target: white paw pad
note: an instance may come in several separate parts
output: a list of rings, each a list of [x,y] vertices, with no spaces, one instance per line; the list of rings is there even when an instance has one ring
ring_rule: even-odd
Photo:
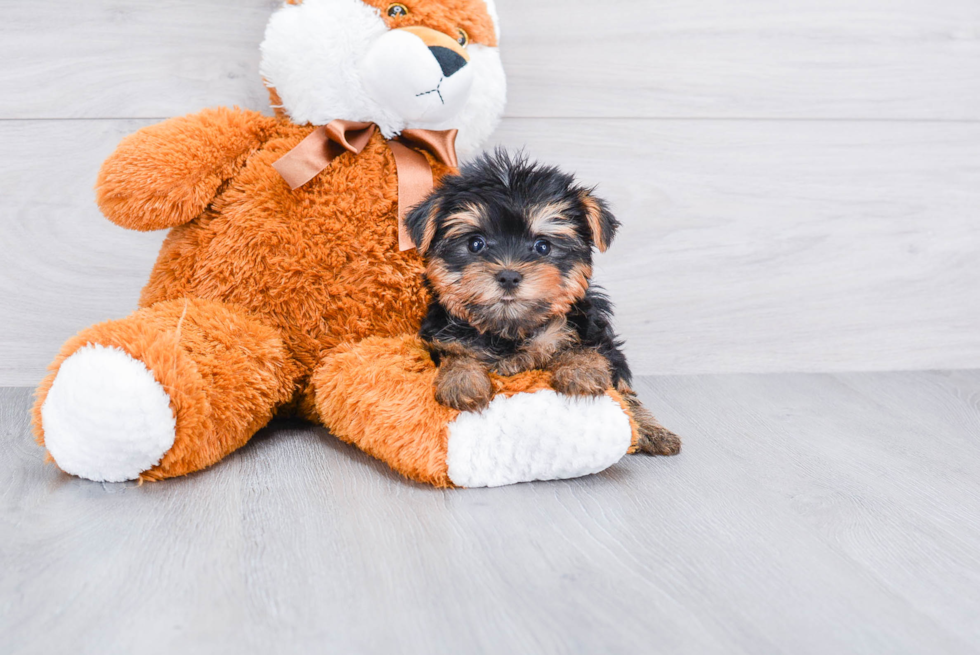
[[[619,461],[630,448],[632,435],[629,420],[620,405],[607,396],[584,398],[565,396],[547,390],[534,393],[522,393],[509,397],[499,396],[481,413],[463,413],[449,426],[448,471],[452,483],[464,487],[492,487],[537,480],[569,479],[599,472]]]
[[[170,406],[170,397],[144,364],[118,348],[89,345],[78,350],[63,362],[41,410],[46,447],[58,466],[66,472],[89,480],[115,482],[136,479],[143,472],[155,466],[173,445],[175,439],[176,421]]]

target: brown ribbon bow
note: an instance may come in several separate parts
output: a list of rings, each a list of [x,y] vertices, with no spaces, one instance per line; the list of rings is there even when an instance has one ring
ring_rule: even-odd
[[[409,211],[430,193],[434,185],[431,167],[428,160],[421,151],[427,151],[443,164],[454,168],[458,167],[455,146],[457,129],[444,131],[418,130],[404,130],[400,136],[387,142],[394,156],[398,179],[398,226],[400,251],[409,250],[415,247],[407,230],[405,219]],[[335,120],[324,126],[320,126],[273,165],[293,190],[303,186],[328,167],[336,157],[347,151],[357,155],[366,147],[377,127],[374,123]]]

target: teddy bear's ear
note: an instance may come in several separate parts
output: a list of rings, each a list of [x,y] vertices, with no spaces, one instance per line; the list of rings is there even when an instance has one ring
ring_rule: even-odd
[[[427,199],[413,208],[406,218],[406,226],[410,236],[420,255],[425,256],[431,245],[436,233],[439,210],[439,199],[435,193]]]
[[[599,251],[604,252],[608,249],[620,225],[619,221],[613,215],[604,200],[594,196],[590,190],[583,190],[580,196],[586,220],[592,236],[593,241]]]

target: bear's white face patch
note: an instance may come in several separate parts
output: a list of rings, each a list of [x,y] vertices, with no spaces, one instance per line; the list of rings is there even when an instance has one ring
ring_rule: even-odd
[[[506,99],[505,76],[497,49],[472,43],[466,50],[470,62],[458,67],[437,58],[421,38],[404,30],[390,30],[376,9],[358,0],[306,0],[300,5],[286,5],[270,19],[262,47],[261,72],[268,85],[275,88],[290,119],[301,124],[322,125],[336,119],[375,122],[388,139],[407,129],[459,129],[457,148],[463,157],[479,149],[499,123]]]
[[[426,44],[418,36],[402,30],[391,30],[375,41],[360,62],[360,73],[367,92],[379,105],[389,108],[408,124],[419,127],[436,125],[454,119],[466,104],[473,82],[473,68],[458,55],[445,49],[447,61],[451,56],[457,60],[441,64]]]

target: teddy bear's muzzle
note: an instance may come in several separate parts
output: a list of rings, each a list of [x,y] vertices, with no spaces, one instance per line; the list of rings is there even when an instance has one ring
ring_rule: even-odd
[[[391,30],[378,39],[360,61],[360,70],[366,89],[371,97],[387,110],[401,117],[408,127],[418,127],[451,121],[467,102],[473,81],[469,53],[454,39],[448,35],[426,27],[408,27]]]
[[[400,30],[418,37],[427,47],[440,66],[444,77],[449,78],[469,63],[469,56],[465,49],[455,40],[444,33],[425,27],[407,27]]]

